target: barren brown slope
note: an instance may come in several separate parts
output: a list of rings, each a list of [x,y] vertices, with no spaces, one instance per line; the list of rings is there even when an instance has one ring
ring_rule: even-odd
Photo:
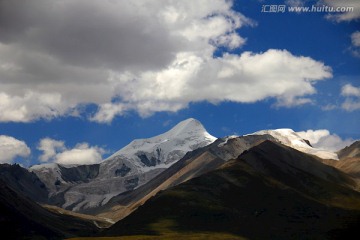
[[[334,168],[321,163],[316,159],[290,148],[270,142],[264,142],[241,155],[238,159],[226,162],[221,168],[188,181],[159,193],[148,201],[131,215],[111,227],[105,234],[110,236],[140,234],[151,235],[161,234],[162,229],[153,227],[170,222],[172,231],[185,234],[189,232],[218,232],[234,234],[250,239],[346,239],[352,231],[357,231],[358,224],[360,219],[360,193],[348,188],[354,184],[350,177]]]
[[[357,141],[350,145],[350,146],[346,147],[338,152],[339,157],[340,161],[336,162],[335,167],[336,167],[352,176],[352,177],[356,178],[359,183],[360,183],[360,141]]]
[[[338,154],[340,161],[341,159],[350,158],[360,158],[360,141],[356,141],[350,145],[339,151],[338,150]]]

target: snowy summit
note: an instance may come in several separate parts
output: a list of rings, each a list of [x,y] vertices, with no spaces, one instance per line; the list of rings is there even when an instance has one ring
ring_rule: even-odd
[[[314,155],[323,159],[329,159],[338,160],[338,157],[336,153],[329,151],[312,147],[302,138],[295,132],[291,129],[289,129],[283,128],[285,129],[265,130],[259,131],[248,135],[263,135],[268,134],[272,136],[276,139],[281,143],[285,145],[293,148],[299,151],[309,154]]]
[[[154,137],[146,139],[139,139],[135,140],[120,150],[115,153],[103,162],[102,165],[107,165],[118,159],[126,160],[130,161],[138,167],[146,171],[155,167],[168,167],[184,156],[188,152],[207,145],[215,141],[217,138],[209,134],[204,127],[197,119],[190,118],[179,123],[169,131]]]

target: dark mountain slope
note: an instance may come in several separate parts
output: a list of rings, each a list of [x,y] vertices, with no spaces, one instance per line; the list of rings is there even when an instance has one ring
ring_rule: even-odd
[[[78,219],[74,217],[52,213],[15,191],[0,179],[0,231],[2,235],[8,239],[62,239],[65,237],[78,236],[92,234],[96,233],[98,230],[92,222]]]
[[[159,225],[165,224],[173,231],[184,233],[189,232],[219,232],[236,234],[251,239],[334,239],[343,238],[356,229],[360,214],[360,194],[350,188],[354,183],[351,178],[332,167],[323,164],[314,158],[290,148],[268,141],[266,141],[242,154],[238,159],[229,161],[216,170],[161,192],[147,202],[131,215],[111,227],[105,234],[110,236],[140,234],[162,234],[162,229]]]
[[[322,163],[316,158],[280,144],[269,141],[266,141],[241,155],[240,159],[250,165],[256,171],[266,176],[273,178],[278,182],[295,189],[310,197],[316,198],[318,200],[322,199],[328,204],[332,204],[344,206],[348,205],[345,200],[348,197],[349,189],[356,189],[357,185],[353,178],[334,167]],[[360,202],[354,200],[354,204],[360,207]],[[360,196],[356,191],[356,196]],[[333,198],[331,194],[335,194]],[[337,200],[338,197],[342,198]]]
[[[16,164],[12,165],[8,164],[0,164],[0,178],[9,186],[16,191],[33,200],[37,202],[44,203],[48,203],[48,192],[44,184],[34,173],[30,172],[26,169],[21,167],[21,166]]]

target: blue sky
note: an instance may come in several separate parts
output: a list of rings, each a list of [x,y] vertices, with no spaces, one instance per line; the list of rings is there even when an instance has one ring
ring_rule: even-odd
[[[150,137],[168,130],[178,122],[190,117],[200,120],[209,132],[217,137],[235,134],[245,134],[264,129],[291,128],[296,131],[305,131],[317,146],[334,150],[360,138],[360,3],[355,0],[295,1],[276,1],[240,0],[231,2],[222,0],[184,1],[103,1],[68,0],[62,1],[28,0],[25,5],[22,1],[2,0],[0,7],[0,162],[20,163],[26,166],[40,163],[55,162],[94,163],[100,161],[127,144],[133,139]],[[301,7],[323,6],[334,7],[354,7],[353,11],[339,13],[317,12],[289,12],[288,7]],[[286,6],[285,12],[262,12],[262,8],[271,6]]]

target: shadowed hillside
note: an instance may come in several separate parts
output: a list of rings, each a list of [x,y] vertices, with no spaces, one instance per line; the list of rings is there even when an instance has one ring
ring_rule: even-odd
[[[9,239],[63,239],[64,237],[79,236],[94,234],[98,231],[93,222],[81,220],[74,217],[52,213],[27,198],[16,192],[3,181],[0,179],[0,230],[3,236],[5,236]]]

